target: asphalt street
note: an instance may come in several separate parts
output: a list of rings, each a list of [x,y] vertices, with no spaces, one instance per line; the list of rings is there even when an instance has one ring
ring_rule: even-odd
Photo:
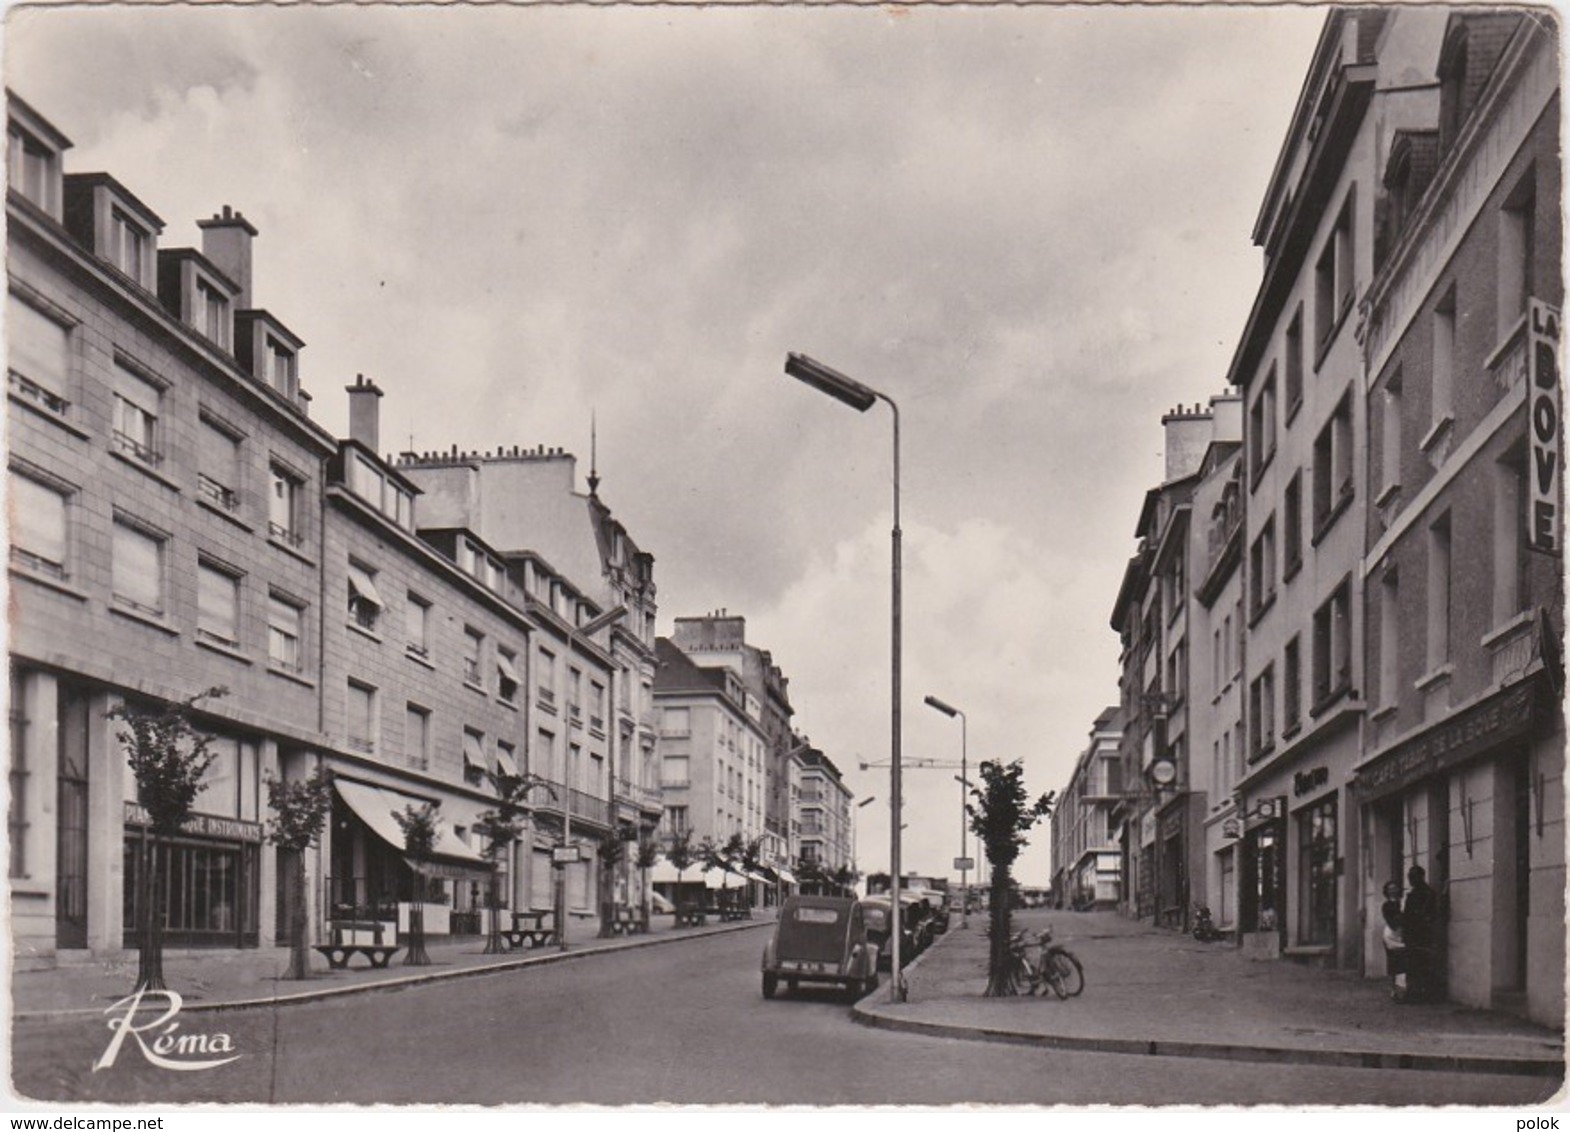
[[[123,1041],[112,1065],[93,1071],[111,1039],[106,1017],[17,1024],[13,1031],[13,1091],[21,1097],[50,1101],[412,1104],[908,1104],[913,1105],[1272,1104],[1517,1104],[1540,1103],[1550,1085],[1536,1078],[1263,1065],[1229,1061],[1073,1053],[879,1031],[853,1024],[848,1005],[827,990],[785,994],[770,1003],[760,995],[758,961],[767,928],[549,965],[283,1008],[183,1014],[162,1049],[181,1036],[203,1036],[208,1046],[230,1046],[238,1057],[217,1068],[181,1071],[152,1064],[134,1037]],[[139,1036],[155,1052],[159,1030]]]

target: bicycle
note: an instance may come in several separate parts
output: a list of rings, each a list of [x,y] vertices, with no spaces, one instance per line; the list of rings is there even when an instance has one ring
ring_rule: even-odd
[[[1054,943],[1050,927],[1039,932],[1035,944],[1030,944],[1026,931],[1017,932],[1011,939],[1009,953],[1016,966],[1013,971],[1016,985],[1025,984],[1027,995],[1038,995],[1048,987],[1060,1001],[1081,994],[1084,988],[1084,969],[1078,958],[1063,945]],[[1033,950],[1037,953],[1034,961],[1029,953]]]

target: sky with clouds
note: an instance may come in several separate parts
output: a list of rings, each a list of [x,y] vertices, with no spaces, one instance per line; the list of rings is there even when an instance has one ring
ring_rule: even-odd
[[[1323,19],[1323,9],[1295,7],[400,7],[349,7],[11,9],[4,24],[6,83],[72,138],[69,171],[110,171],[167,221],[161,246],[200,246],[195,221],[229,203],[256,224],[255,298],[306,341],[301,373],[317,419],[336,434],[347,432],[346,384],[362,372],[380,384],[385,448],[565,446],[587,476],[591,413],[597,417],[600,494],[656,562],[663,634],[675,617],[728,608],[789,675],[797,725],[838,763],[860,799],[860,861],[871,869],[888,865],[888,772],[857,765],[889,760],[891,425],[882,404],[862,416],[783,375],[786,351],[804,352],[887,393],[901,406],[905,758],[957,759],[960,725],[921,705],[932,693],[967,712],[970,760],[1023,758],[1032,791],[1062,787],[1100,709],[1116,700],[1118,641],[1107,624],[1144,492],[1162,478],[1160,414],[1218,393],[1262,270],[1249,234]],[[905,867],[943,872],[959,849],[959,787],[948,769],[907,772]],[[1023,882],[1046,884],[1050,865],[1044,826],[1020,862]]]

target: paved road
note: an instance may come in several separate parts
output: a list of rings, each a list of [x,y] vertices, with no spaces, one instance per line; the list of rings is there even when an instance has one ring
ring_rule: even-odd
[[[1204,1103],[1304,1105],[1325,1103],[1524,1104],[1542,1100],[1549,1084],[1529,1078],[1282,1067],[1204,1060],[1063,1053],[869,1030],[850,1022],[848,1007],[829,993],[805,992],[766,1003],[760,996],[756,959],[766,936],[761,929],[548,966],[276,1010],[183,1015],[177,1036],[226,1034],[241,1057],[220,1068],[183,1073],[154,1067],[128,1039],[111,1068],[90,1071],[110,1037],[102,1019],[21,1025],[14,1030],[14,1090],[24,1097],[62,1101],[313,1103],[678,1103],[1131,1104]]]

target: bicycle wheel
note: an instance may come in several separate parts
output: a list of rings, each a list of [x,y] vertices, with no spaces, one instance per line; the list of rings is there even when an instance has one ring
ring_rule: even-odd
[[[1064,988],[1063,997],[1077,996],[1084,990],[1084,978],[1082,966],[1073,954],[1065,950],[1054,951],[1049,961],[1054,975]]]

